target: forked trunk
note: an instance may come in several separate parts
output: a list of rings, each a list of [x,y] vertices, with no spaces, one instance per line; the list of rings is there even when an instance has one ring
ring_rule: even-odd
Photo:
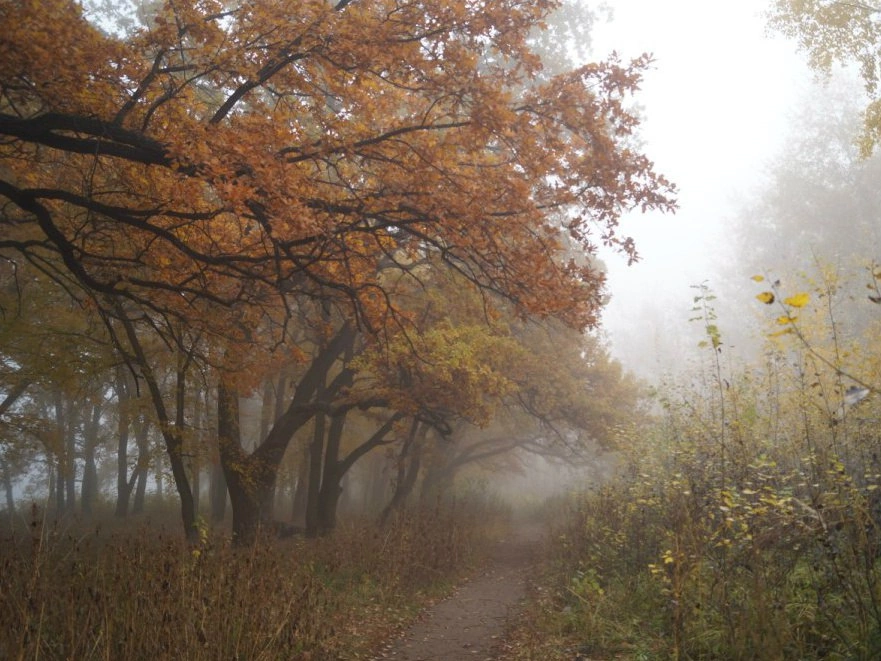
[[[272,507],[278,466],[276,462],[266,461],[259,455],[248,455],[241,446],[238,397],[237,393],[221,381],[218,387],[218,442],[220,461],[231,503],[233,540],[236,545],[247,545],[255,542],[261,523],[272,520]]]

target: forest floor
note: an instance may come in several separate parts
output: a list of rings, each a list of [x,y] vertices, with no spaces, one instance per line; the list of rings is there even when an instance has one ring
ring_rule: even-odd
[[[454,661],[495,659],[502,650],[506,625],[526,594],[526,580],[536,560],[536,553],[543,533],[541,525],[529,524],[513,528],[495,542],[489,561],[483,569],[461,585],[448,597],[425,611],[417,622],[399,638],[389,642],[380,654],[375,657],[376,661]]]

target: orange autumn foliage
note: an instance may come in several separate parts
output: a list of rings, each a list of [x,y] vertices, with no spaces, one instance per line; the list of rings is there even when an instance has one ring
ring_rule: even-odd
[[[591,254],[599,241],[614,245],[633,258],[633,243],[616,232],[620,213],[632,207],[671,209],[673,188],[629,140],[638,120],[624,107],[649,59],[594,64],[554,77],[545,77],[527,39],[556,5],[550,0],[439,1],[257,0],[245,3],[181,0],[160,4],[128,30],[67,0],[10,0],[0,10],[0,134],[0,251],[15,251],[74,291],[133,302],[143,309],[234,340],[247,340],[254,329],[281,336],[295,296],[332,298],[365,329],[376,330],[397,316],[388,277],[431,254],[478,286],[510,298],[522,315],[553,315],[578,328],[594,325],[601,300],[602,273],[564,258],[573,247]]]

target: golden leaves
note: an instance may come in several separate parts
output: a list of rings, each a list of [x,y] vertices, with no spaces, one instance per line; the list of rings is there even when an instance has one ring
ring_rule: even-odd
[[[794,308],[804,308],[810,301],[810,295],[805,292],[799,292],[782,300],[783,305]],[[764,304],[769,305],[774,304],[777,299],[776,291],[780,281],[778,281],[773,284],[774,291],[768,290],[757,294],[755,298]],[[759,275],[755,275],[749,278],[755,282],[762,282],[765,280],[764,276]]]
[[[800,334],[796,325],[799,318],[790,313],[790,309],[801,309],[808,305],[812,297],[806,292],[799,292],[793,295],[780,299],[779,294],[780,280],[775,280],[771,285],[771,289],[761,292],[754,297],[764,305],[771,305],[778,301],[785,313],[775,318],[775,326],[783,327],[766,335],[770,338],[777,338],[793,334]],[[765,277],[757,274],[749,278],[756,283],[762,283],[766,281]]]
[[[810,300],[810,295],[806,293],[799,293],[787,298],[783,302],[787,305],[791,307],[797,308],[801,308],[805,306]]]

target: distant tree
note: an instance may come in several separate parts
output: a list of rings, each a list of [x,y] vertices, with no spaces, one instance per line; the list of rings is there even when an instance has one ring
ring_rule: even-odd
[[[65,290],[25,261],[11,258],[4,261],[0,273],[0,391],[5,393],[0,449],[9,460],[6,467],[20,475],[40,473],[34,459],[41,454],[45,457],[53,494],[52,502],[58,512],[74,511],[77,480],[81,478],[80,505],[88,511],[97,496],[97,471],[100,446],[105,439],[100,428],[103,417],[108,413],[104,393],[108,377],[117,358],[99,320],[70,299]]]
[[[797,40],[801,48],[808,54],[811,65],[820,72],[829,73],[834,63],[856,64],[864,83],[864,87],[870,98],[864,117],[864,130],[861,146],[863,155],[868,155],[881,137],[881,101],[879,85],[881,81],[881,6],[874,2],[835,0],[775,0],[768,12],[770,25],[784,34]]]
[[[768,166],[767,184],[758,190],[755,200],[745,205],[738,215],[736,224],[737,268],[721,290],[722,299],[732,303],[740,310],[750,307],[753,291],[746,280],[755,274],[783,280],[785,289],[796,281],[799,274],[817,274],[820,269],[860,272],[878,257],[876,249],[881,243],[881,192],[877,184],[881,175],[881,155],[861,156],[857,141],[861,123],[859,104],[853,81],[843,77],[834,77],[825,87],[812,89],[800,105],[802,111],[794,115],[784,147]],[[853,306],[847,312],[841,311],[842,318],[853,331],[863,328],[875,314],[866,306]],[[851,287],[849,294],[865,302],[865,279],[861,274],[856,285]]]
[[[0,479],[4,493],[6,510],[11,524],[15,513],[15,503],[13,483],[13,471],[17,471],[19,462],[15,460],[22,455],[21,448],[14,446],[11,442],[11,435],[6,427],[5,416],[26,391],[30,384],[26,378],[19,381],[8,384],[0,400],[0,432],[2,440],[0,444]]]
[[[596,447],[612,444],[616,429],[640,416],[638,384],[611,358],[600,340],[553,322],[522,322],[499,306],[489,328],[477,323],[478,308],[468,309],[465,291],[451,304],[429,298],[423,314],[423,333],[405,338],[413,350],[402,342],[366,355],[366,373],[380,377],[370,386],[373,392],[385,393],[396,409],[410,412],[413,420],[401,434],[395,464],[395,488],[389,507],[381,514],[383,519],[402,504],[417,485],[420,474],[423,494],[437,494],[450,486],[460,470],[472,466],[515,466],[521,453],[537,454],[574,465],[589,460]]]
[[[571,466],[583,465],[593,460],[598,449],[614,449],[618,430],[641,419],[644,415],[640,401],[643,394],[639,383],[611,358],[602,343],[594,336],[582,337],[564,328],[541,325],[519,329],[517,339],[520,350],[514,353],[516,364],[511,366],[512,387],[500,403],[493,419],[482,426],[466,420],[455,425],[447,436],[434,435],[432,445],[419,456],[424,469],[423,497],[433,497],[449,488],[461,470],[477,465],[496,469],[517,466],[520,456],[537,455]]]

